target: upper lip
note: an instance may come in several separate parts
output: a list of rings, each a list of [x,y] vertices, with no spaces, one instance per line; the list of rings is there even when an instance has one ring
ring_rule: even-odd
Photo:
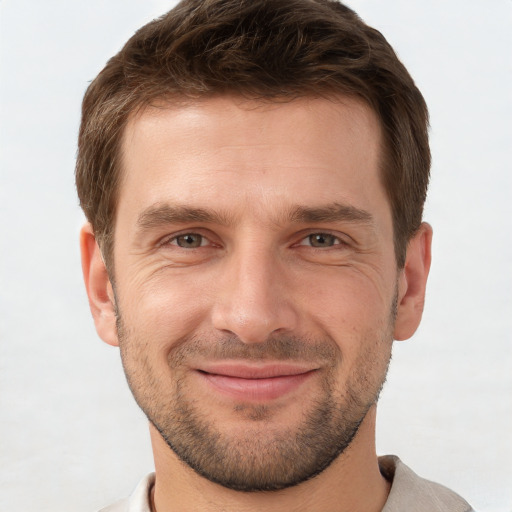
[[[207,363],[199,366],[197,370],[205,373],[233,378],[252,379],[260,379],[300,375],[318,369],[318,367],[311,364],[290,363],[286,362],[264,363],[257,364],[244,362],[217,362],[215,363]]]

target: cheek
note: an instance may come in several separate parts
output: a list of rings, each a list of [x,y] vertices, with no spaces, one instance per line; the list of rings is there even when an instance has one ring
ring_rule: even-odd
[[[383,282],[372,280],[357,271],[340,272],[337,279],[331,278],[322,283],[319,279],[309,282],[306,307],[307,316],[314,322],[313,329],[322,332],[337,343],[342,357],[339,370],[344,379],[348,379],[351,374],[360,374],[360,368],[366,368],[361,377],[366,373],[380,375],[387,365],[392,344],[393,298],[392,286],[385,287]]]
[[[297,290],[297,296],[305,297],[304,306],[309,311],[312,318],[316,318],[319,323],[341,333],[352,334],[360,333],[363,329],[380,329],[388,324],[390,305],[392,301],[391,293],[389,288],[380,277],[373,279],[357,269],[343,268],[324,275],[319,273],[304,281],[301,290]]]
[[[131,331],[139,338],[143,336],[151,340],[152,348],[160,352],[159,348],[165,352],[178,340],[193,333],[203,321],[208,310],[208,301],[199,284],[193,276],[177,277],[161,275],[140,282],[132,281],[120,291],[120,310],[125,323],[129,326]]]

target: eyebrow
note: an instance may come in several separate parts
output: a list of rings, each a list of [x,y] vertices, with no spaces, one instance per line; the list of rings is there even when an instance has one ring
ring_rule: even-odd
[[[194,222],[228,225],[233,224],[233,217],[226,213],[203,208],[198,208],[181,205],[173,205],[164,203],[150,206],[139,215],[137,222],[137,228],[141,231],[171,224],[182,224]],[[314,207],[294,206],[282,218],[291,222],[308,224],[319,222],[349,222],[372,226],[374,222],[374,218],[368,211],[349,205],[337,203],[333,203],[324,206]]]
[[[175,206],[168,204],[158,204],[145,209],[139,216],[137,222],[137,227],[142,230],[154,228],[169,224],[177,224],[195,222],[214,223],[226,225],[230,223],[227,216],[223,213],[201,208],[196,208],[185,206]]]
[[[357,208],[351,205],[347,205],[338,203],[334,203],[320,207],[308,207],[298,206],[293,209],[290,215],[291,222],[304,223],[327,222],[337,222],[344,221],[369,225],[373,225],[374,221],[372,214],[365,210]]]

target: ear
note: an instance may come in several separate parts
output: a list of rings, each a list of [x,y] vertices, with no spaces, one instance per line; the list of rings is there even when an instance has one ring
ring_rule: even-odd
[[[108,344],[115,346],[119,345],[117,334],[115,307],[115,300],[113,290],[101,252],[90,224],[86,223],[82,228],[80,234],[80,244],[83,276],[89,301],[90,308],[95,324],[97,332],[101,339]]]
[[[399,275],[397,315],[394,333],[394,340],[404,340],[410,338],[418,327],[422,317],[424,305],[426,285],[431,262],[432,227],[426,223],[422,223],[416,235],[410,240],[408,245],[405,264]]]

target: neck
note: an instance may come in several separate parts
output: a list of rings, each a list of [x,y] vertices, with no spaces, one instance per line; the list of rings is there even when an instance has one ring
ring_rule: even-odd
[[[225,488],[202,477],[178,459],[154,427],[150,427],[151,438],[155,460],[156,482],[152,492],[152,500],[153,512],[190,512],[197,511],[220,512],[245,512],[260,511],[275,512],[285,510],[297,512],[322,512],[326,510],[338,512],[380,512],[385,504],[389,490],[389,484],[380,474],[375,447],[375,429],[376,409],[374,405],[367,414],[350,446],[323,472],[310,480],[296,486],[279,491],[269,492],[241,492]]]

